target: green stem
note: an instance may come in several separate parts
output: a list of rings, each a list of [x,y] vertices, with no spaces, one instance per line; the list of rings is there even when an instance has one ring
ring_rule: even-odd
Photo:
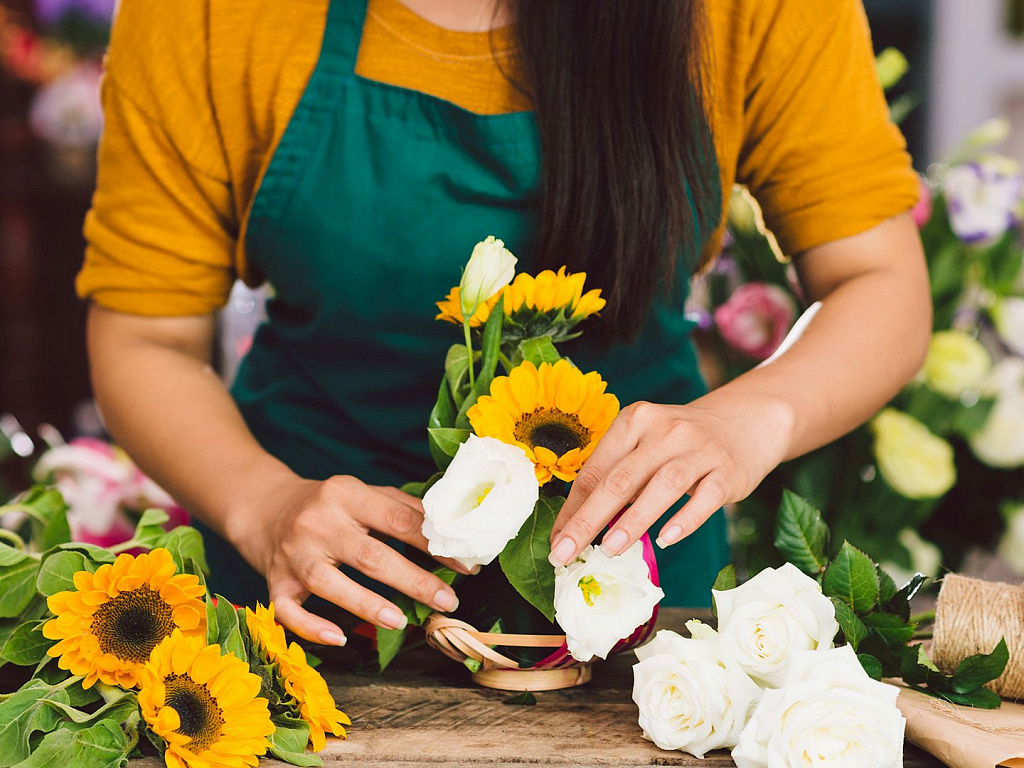
[[[464,338],[467,351],[468,370],[470,387],[471,391],[475,385],[475,377],[472,345],[471,338],[471,331],[468,319],[464,318],[463,322]]]
[[[514,367],[509,358],[503,353],[499,351],[499,360],[504,368],[506,373],[510,373]]]
[[[132,538],[131,540],[105,548],[113,554],[117,554],[128,551],[135,548],[149,549],[149,547],[142,543]]]
[[[932,610],[924,611],[916,614],[912,614],[909,619],[910,623],[917,624],[934,621],[936,616],[936,612],[933,608]]]
[[[11,543],[13,547],[21,551],[24,551],[26,547],[24,540],[17,534],[15,532],[0,528],[0,540],[5,540]]]

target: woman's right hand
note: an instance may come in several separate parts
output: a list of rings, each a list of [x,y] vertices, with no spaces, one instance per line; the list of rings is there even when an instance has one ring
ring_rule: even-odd
[[[293,477],[269,494],[250,515],[232,515],[241,525],[225,532],[242,554],[266,579],[277,619],[296,634],[312,642],[339,646],[347,642],[339,626],[302,608],[302,602],[313,593],[382,628],[399,629],[406,625],[406,616],[393,603],[345,575],[337,566],[348,566],[441,612],[451,612],[459,603],[452,588],[435,575],[415,565],[380,539],[388,536],[427,552],[427,542],[421,533],[423,510],[419,500],[395,488],[370,486],[351,476],[336,476],[321,482]],[[441,557],[437,562],[462,573],[470,573],[463,565]]]

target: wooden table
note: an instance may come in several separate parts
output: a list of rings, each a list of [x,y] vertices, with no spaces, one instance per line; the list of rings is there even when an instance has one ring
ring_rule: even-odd
[[[701,761],[683,753],[662,751],[642,738],[635,706],[630,698],[632,653],[596,665],[592,682],[572,690],[538,693],[536,706],[505,705],[512,694],[475,687],[466,669],[426,646],[400,656],[385,674],[371,676],[342,670],[344,659],[326,659],[321,668],[339,705],[354,721],[346,741],[329,739],[322,756],[326,765],[366,768],[437,766],[441,768],[474,768],[484,766],[558,765],[585,768],[600,766],[701,766],[705,768],[734,765],[727,752],[714,752]],[[906,746],[905,768],[933,768],[943,764],[911,745]],[[661,612],[660,626],[679,630],[693,612],[670,608]],[[133,762],[133,766],[154,768],[163,764],[155,757]],[[283,766],[280,762],[263,759],[261,766]]]

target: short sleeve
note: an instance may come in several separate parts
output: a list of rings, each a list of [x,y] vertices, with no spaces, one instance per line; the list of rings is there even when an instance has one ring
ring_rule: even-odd
[[[785,0],[751,67],[745,111],[744,137],[737,170],[737,180],[748,187],[763,209],[765,220],[786,253],[797,253],[818,245],[860,233],[914,206],[918,198],[918,182],[901,132],[890,120],[885,98],[876,75],[869,29],[861,0],[830,0],[826,3],[806,0]]]
[[[200,78],[202,69],[177,67],[174,52],[148,42],[156,33],[164,40],[190,34],[188,18],[174,35],[168,35],[157,6],[172,6],[185,16],[194,15],[199,4],[188,0],[183,14],[180,4],[154,4],[140,0],[125,0],[116,23],[102,89],[105,123],[99,149],[97,186],[85,224],[86,256],[76,284],[79,295],[105,307],[126,313],[160,316],[206,314],[224,305],[234,279],[233,261],[237,228],[226,164],[218,157],[218,144],[210,105],[201,103],[202,83],[189,83]]]

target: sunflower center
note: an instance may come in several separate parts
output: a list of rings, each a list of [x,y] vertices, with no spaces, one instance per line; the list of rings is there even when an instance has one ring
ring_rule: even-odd
[[[186,675],[169,675],[164,680],[166,694],[164,703],[175,710],[179,715],[180,725],[177,732],[192,739],[185,745],[190,751],[198,754],[212,747],[220,738],[224,721],[220,707],[205,685],[200,685]]]
[[[523,416],[515,423],[514,434],[517,440],[533,448],[540,447],[548,449],[557,456],[561,456],[575,449],[582,448],[588,444],[591,438],[590,430],[582,426],[577,416],[550,408],[542,408]]]
[[[175,627],[171,606],[166,603],[157,592],[148,586],[143,586],[133,590],[122,592],[96,609],[93,617],[92,632],[96,637],[103,652],[111,654],[124,661],[145,663],[156,645],[171,634]]]

